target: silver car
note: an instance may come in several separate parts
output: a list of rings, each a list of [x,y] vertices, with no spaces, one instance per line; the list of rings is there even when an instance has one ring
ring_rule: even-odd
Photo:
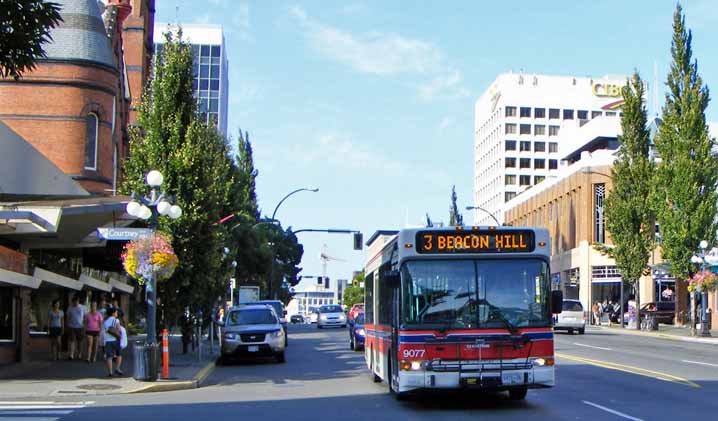
[[[285,332],[274,309],[267,305],[249,305],[229,310],[223,325],[222,346],[222,362],[232,358],[273,357],[280,363],[285,362]]]
[[[337,305],[322,305],[318,310],[317,327],[321,329],[321,328],[331,326],[337,326],[346,327],[347,323],[347,318],[341,306]]]

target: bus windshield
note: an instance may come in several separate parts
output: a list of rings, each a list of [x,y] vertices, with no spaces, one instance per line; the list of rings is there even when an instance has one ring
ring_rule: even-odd
[[[402,266],[402,323],[408,328],[468,329],[473,328],[502,328],[543,327],[550,326],[548,266],[540,259],[489,259],[483,260],[439,260],[409,261]]]

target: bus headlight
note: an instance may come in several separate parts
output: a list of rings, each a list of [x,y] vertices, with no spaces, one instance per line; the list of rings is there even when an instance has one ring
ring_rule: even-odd
[[[405,371],[416,371],[423,370],[425,365],[423,361],[414,361],[402,360],[399,365],[400,370]]]

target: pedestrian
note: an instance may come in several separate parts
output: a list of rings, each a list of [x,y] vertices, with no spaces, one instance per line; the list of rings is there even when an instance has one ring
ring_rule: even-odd
[[[60,301],[56,299],[52,301],[52,308],[49,314],[49,330],[50,346],[51,358],[56,361],[59,360],[61,347],[61,340],[64,329],[64,312],[60,308]]]
[[[91,302],[90,311],[85,315],[84,322],[86,332],[88,348],[87,349],[87,363],[95,362],[96,360],[97,349],[99,344],[101,327],[104,321],[101,313],[97,309],[97,302]]]
[[[105,357],[108,373],[108,377],[112,377],[114,374],[121,375],[125,374],[120,370],[122,359],[120,345],[121,336],[120,327],[120,323],[117,317],[117,308],[112,307],[107,310],[108,317],[103,324],[105,328]],[[116,363],[116,369],[113,372],[113,359]]]
[[[600,325],[600,313],[599,306],[598,302],[594,302],[592,306],[593,319],[593,323],[592,324],[596,325]]]
[[[76,294],[72,299],[72,304],[68,310],[69,354],[69,360],[80,359],[82,354],[81,347],[84,335],[84,318],[85,312],[84,307],[79,304],[79,298]]]
[[[613,322],[614,305],[612,300],[609,300],[606,306],[606,312],[608,316],[607,318],[608,320],[608,326],[611,327]]]

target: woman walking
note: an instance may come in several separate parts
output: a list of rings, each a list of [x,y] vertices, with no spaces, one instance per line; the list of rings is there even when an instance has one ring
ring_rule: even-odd
[[[120,369],[122,361],[120,345],[121,334],[120,329],[120,323],[117,317],[117,308],[113,307],[107,310],[108,318],[104,321],[105,333],[105,356],[108,372],[108,376],[112,377],[114,373],[120,376],[124,374]],[[113,373],[113,358],[116,363],[116,367]]]
[[[59,360],[61,347],[61,340],[64,329],[64,312],[60,308],[60,303],[57,299],[52,302],[52,308],[49,314],[49,332],[50,344],[51,358],[56,361]]]
[[[86,332],[88,349],[87,347],[87,363],[95,362],[100,335],[101,327],[103,323],[103,318],[101,313],[97,309],[97,303],[93,301],[91,304],[90,312],[85,315],[84,324]]]

